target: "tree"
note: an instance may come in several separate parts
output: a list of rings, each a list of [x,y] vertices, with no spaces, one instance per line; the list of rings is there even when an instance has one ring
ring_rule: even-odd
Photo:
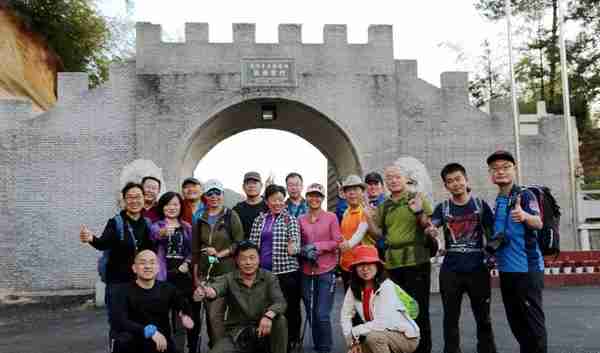
[[[65,71],[80,71],[89,73],[91,87],[95,86],[108,78],[108,66],[111,60],[109,53],[109,45],[111,37],[111,32],[106,20],[98,12],[93,1],[79,0],[10,0],[6,3],[23,21],[29,29],[45,37],[48,45],[61,59],[62,66]]]
[[[518,82],[523,89],[525,100],[541,99],[546,101],[549,113],[563,114],[560,60],[558,45],[558,0],[511,0],[512,9],[514,16],[522,18],[533,26],[537,26],[537,37],[528,39],[515,70]],[[566,20],[574,22],[578,31],[575,40],[566,42],[569,75],[571,112],[577,119],[577,124],[580,134],[590,126],[590,107],[600,96],[600,1],[596,0],[574,0],[569,3]],[[479,0],[475,5],[485,17],[491,20],[497,20],[505,17],[504,0]],[[547,18],[551,19],[549,28],[542,27]]]
[[[496,57],[489,40],[485,39],[481,45],[483,53],[477,57],[475,65],[475,70],[473,79],[469,81],[469,91],[472,103],[477,107],[481,107],[489,101],[502,98],[509,96],[509,87],[506,80],[500,72],[500,68]]]

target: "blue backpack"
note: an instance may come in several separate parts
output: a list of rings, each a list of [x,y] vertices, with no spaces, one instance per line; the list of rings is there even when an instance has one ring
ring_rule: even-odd
[[[106,283],[107,266],[110,256],[110,249],[108,249],[103,251],[101,256],[98,259],[97,270],[99,275],[102,282]],[[124,227],[124,221],[121,215],[119,213],[113,217],[116,225],[116,231],[119,237],[119,241],[123,241],[125,236]],[[137,240],[134,233],[129,224],[127,224],[130,233],[132,237],[130,237],[135,248]],[[149,230],[151,225],[149,220],[145,217],[144,219]]]

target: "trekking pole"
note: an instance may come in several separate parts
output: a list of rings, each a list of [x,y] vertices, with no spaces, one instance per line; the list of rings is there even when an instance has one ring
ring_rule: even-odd
[[[305,320],[303,329],[302,330],[301,336],[298,343],[303,348],[304,340],[309,321],[312,329],[314,324],[313,321],[314,317],[313,313],[314,303],[314,286],[315,282],[314,275],[315,277],[314,262],[311,266],[311,276],[309,296],[309,303],[308,314]]]
[[[214,256],[208,256],[208,260],[209,266],[207,270],[207,275],[204,281],[199,286],[203,286],[208,283],[209,283],[210,279],[211,272],[214,264],[219,262],[218,258]],[[199,321],[201,321],[197,324],[201,323],[205,315],[206,309],[206,303],[204,298],[201,302],[200,306]],[[198,338],[196,348],[196,353],[201,353],[202,334],[202,330],[200,329],[198,334]],[[208,320],[206,320],[206,325],[208,325]]]

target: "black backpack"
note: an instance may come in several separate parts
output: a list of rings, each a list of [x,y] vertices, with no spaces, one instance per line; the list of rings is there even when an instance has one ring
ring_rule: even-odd
[[[534,194],[538,202],[540,212],[540,216],[543,223],[543,228],[537,231],[537,239],[540,250],[543,256],[553,255],[557,256],[560,252],[560,207],[548,187],[543,185],[531,184],[523,187],[524,189],[529,191]]]

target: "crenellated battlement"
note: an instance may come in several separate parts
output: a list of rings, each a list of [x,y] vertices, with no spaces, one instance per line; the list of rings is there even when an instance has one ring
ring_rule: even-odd
[[[232,23],[233,41],[228,43],[215,43],[209,41],[209,25],[205,23],[185,23],[185,41],[178,43],[162,42],[162,26],[146,22],[138,22],[136,26],[137,38],[136,48],[137,52],[136,65],[138,73],[199,72],[239,72],[241,58],[287,58],[297,60],[298,64],[305,65],[308,71],[319,63],[321,69],[327,71],[353,71],[359,73],[382,74],[393,74],[395,70],[393,56],[393,29],[391,25],[369,25],[367,43],[348,43],[347,26],[342,24],[326,24],[323,28],[323,43],[302,43],[302,24],[280,24],[278,28],[278,43],[256,43],[256,25],[252,23]]]

